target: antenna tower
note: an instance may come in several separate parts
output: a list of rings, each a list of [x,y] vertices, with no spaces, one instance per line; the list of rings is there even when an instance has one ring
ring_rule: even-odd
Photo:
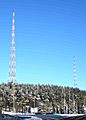
[[[14,34],[15,29],[14,22],[15,22],[14,18],[15,14],[13,10],[12,21],[12,35],[11,48],[10,58],[9,71],[9,82],[16,83],[16,61],[15,56],[16,58],[15,50],[16,52],[15,47],[15,32]]]
[[[76,64],[75,55],[73,58],[73,66],[74,78],[74,88],[78,87],[77,86],[77,75],[76,68]],[[73,92],[73,112],[75,112],[76,114],[77,108],[76,98],[77,100],[76,96],[77,97],[74,93],[74,90]]]
[[[77,77],[76,68],[76,64],[75,55],[73,58],[73,64],[74,76],[74,88],[77,87]]]
[[[15,91],[16,77],[16,55],[15,50],[16,52],[15,45],[15,35],[14,30],[15,32],[15,27],[14,22],[15,24],[14,16],[15,18],[15,13],[13,10],[12,21],[12,34],[11,47],[10,59],[9,70],[9,82],[13,83],[12,84],[13,90],[13,112],[15,112]]]

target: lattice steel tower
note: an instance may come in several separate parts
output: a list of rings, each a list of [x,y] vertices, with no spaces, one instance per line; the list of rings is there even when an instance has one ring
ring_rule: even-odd
[[[77,87],[77,75],[76,68],[76,64],[75,55],[73,58],[73,67],[74,77],[73,75],[74,79],[73,81],[74,83],[74,89]],[[76,103],[77,99],[77,95],[75,93],[74,95],[74,91],[73,92],[73,112],[75,112],[76,114],[77,110],[77,101]]]
[[[14,30],[15,32],[15,27],[14,22],[15,24],[14,15],[15,17],[15,12],[13,10],[12,21],[12,35],[11,48],[10,58],[9,69],[9,82],[16,83],[16,55],[15,42],[15,35]]]
[[[16,77],[16,55],[15,42],[15,35],[14,30],[15,32],[15,27],[14,22],[15,24],[14,16],[15,18],[15,13],[13,10],[12,21],[12,34],[11,47],[10,59],[9,68],[9,80],[8,81],[12,83],[12,88],[13,102],[13,112],[16,112],[16,106],[15,102],[16,98],[15,95],[15,91]]]
[[[74,77],[74,87],[77,87],[77,77],[76,68],[76,64],[75,55],[73,58],[73,65]]]

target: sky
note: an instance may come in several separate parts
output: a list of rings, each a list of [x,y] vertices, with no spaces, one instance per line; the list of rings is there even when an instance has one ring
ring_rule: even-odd
[[[86,90],[86,0],[0,0],[0,83],[4,83],[8,82],[9,77],[8,79],[9,63],[10,59],[11,39],[12,17],[13,8],[15,11],[15,27],[16,59],[16,79],[18,83],[41,84],[49,84],[74,87],[74,75],[73,56],[75,56],[76,66],[77,83],[77,87],[82,90]]]

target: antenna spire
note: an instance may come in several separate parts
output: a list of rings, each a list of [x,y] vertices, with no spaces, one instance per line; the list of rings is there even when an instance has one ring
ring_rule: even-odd
[[[75,55],[73,58],[73,65],[74,77],[74,88],[78,87],[77,86],[77,77],[76,68],[76,64]],[[77,111],[77,96],[74,92],[73,90],[73,112],[76,113]]]
[[[78,86],[77,85],[77,79],[76,66],[76,60],[74,55],[73,60],[73,64],[74,76],[74,87]]]
[[[12,19],[12,34],[11,47],[10,59],[9,68],[9,80],[7,80],[13,84],[13,92],[12,90],[13,94],[13,112],[17,111],[16,110],[15,97],[15,91],[16,77],[16,55],[15,42],[15,21],[14,16],[15,18],[15,13],[13,10]]]
[[[11,47],[10,59],[9,68],[9,82],[16,83],[16,55],[15,42],[15,21],[14,16],[15,18],[15,13],[13,10],[12,21],[12,34]]]

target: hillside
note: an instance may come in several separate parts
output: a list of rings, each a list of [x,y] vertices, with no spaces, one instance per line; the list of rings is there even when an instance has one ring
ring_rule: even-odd
[[[83,91],[77,88],[72,88],[59,86],[53,85],[43,85],[37,84],[39,85],[27,84],[16,84],[15,87],[16,88],[12,87],[14,86],[10,83],[6,84],[1,84],[0,87],[0,106],[1,110],[6,110],[10,111],[12,110],[13,102],[13,94],[14,94],[15,104],[17,113],[19,111],[26,112],[27,110],[27,107],[31,108],[32,107],[38,107],[39,112],[50,112],[52,110],[58,113],[64,113],[62,112],[69,113],[83,113],[83,109],[86,105],[86,91]],[[29,113],[30,111],[30,109],[28,109]],[[15,90],[13,93],[13,91],[15,88]]]

